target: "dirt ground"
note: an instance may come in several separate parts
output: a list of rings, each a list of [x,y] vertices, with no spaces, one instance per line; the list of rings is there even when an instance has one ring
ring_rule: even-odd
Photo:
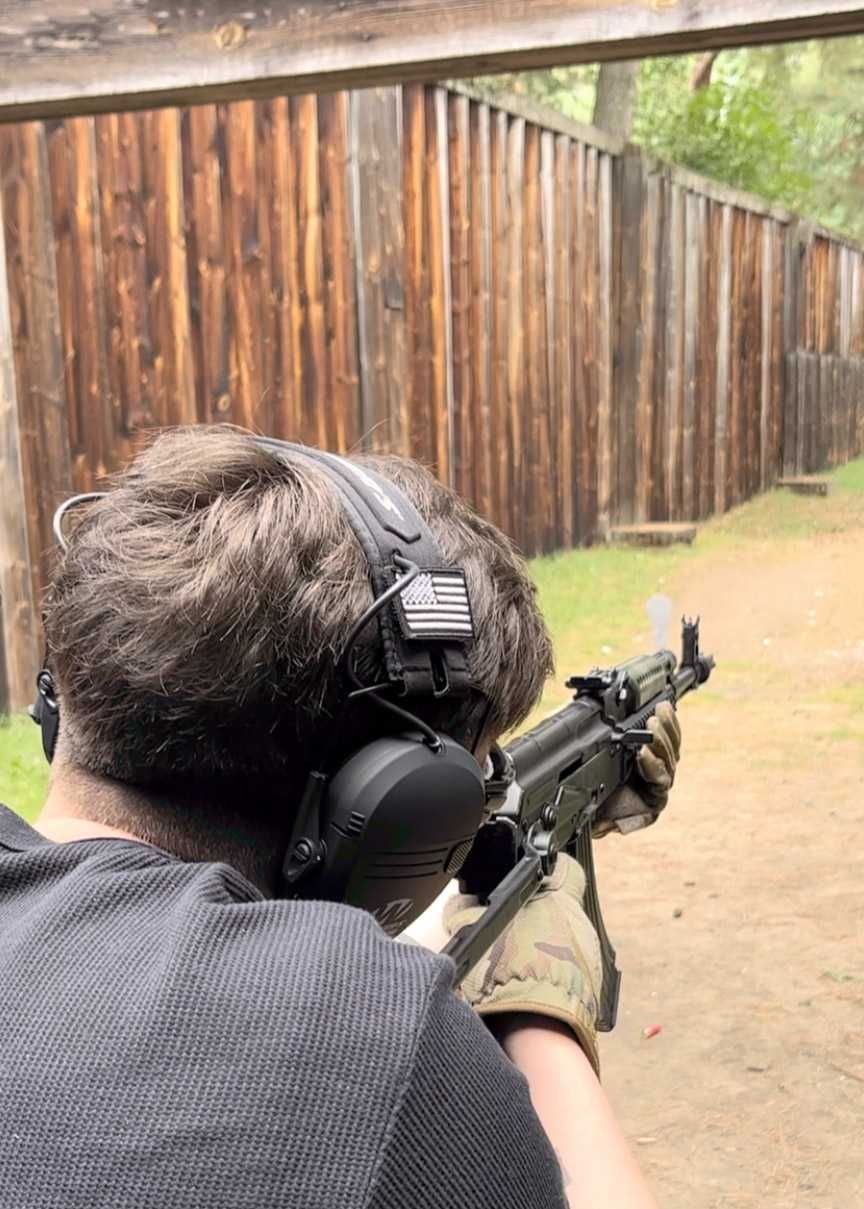
[[[663,1209],[793,1209],[800,1206],[864,1209],[864,719],[864,524],[855,529],[772,545],[761,543],[688,566],[669,590],[677,607],[702,614],[704,648],[716,654],[719,668],[707,689],[681,704],[685,751],[673,797],[660,825],[636,836],[609,838],[597,846],[601,899],[624,974],[618,1028],[603,1041],[604,1082]],[[644,1027],[661,1024],[660,1034],[645,1040]]]

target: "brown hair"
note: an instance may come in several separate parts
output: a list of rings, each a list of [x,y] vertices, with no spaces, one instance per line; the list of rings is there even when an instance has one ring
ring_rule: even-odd
[[[295,791],[327,736],[344,691],[336,664],[346,633],[373,598],[366,562],[329,478],[304,458],[287,464],[235,429],[202,426],[160,434],[118,479],[108,497],[83,509],[48,597],[46,624],[49,658],[61,700],[61,752],[66,762],[134,786],[169,789],[175,784],[213,785],[221,799],[277,778]],[[520,722],[535,703],[551,666],[551,646],[524,565],[508,539],[418,464],[395,457],[356,458],[397,482],[425,518],[445,558],[465,568],[478,635],[469,656],[473,683],[489,702],[486,734],[498,734]],[[368,708],[350,712],[337,729],[344,744],[360,741],[364,727],[385,728],[384,719]],[[445,731],[447,700],[423,714]]]

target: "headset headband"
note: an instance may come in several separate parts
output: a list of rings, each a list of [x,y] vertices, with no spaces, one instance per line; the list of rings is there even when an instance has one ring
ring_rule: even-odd
[[[466,696],[471,688],[466,649],[474,639],[473,619],[464,571],[445,562],[425,522],[405,494],[392,482],[375,471],[334,454],[273,438],[253,437],[257,445],[289,465],[295,458],[305,458],[322,470],[339,493],[345,515],[367,558],[373,591],[376,599],[392,588],[403,573],[406,560],[420,572],[376,614],[388,681],[405,696]],[[73,496],[58,507],[54,519],[54,531],[61,548],[67,548],[61,525],[66,512],[80,504],[103,497],[105,492],[91,492]]]

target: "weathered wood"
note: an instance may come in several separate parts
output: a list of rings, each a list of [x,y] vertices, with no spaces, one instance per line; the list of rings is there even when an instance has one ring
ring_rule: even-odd
[[[558,548],[561,542],[561,505],[559,485],[560,480],[556,464],[556,439],[559,426],[558,410],[560,401],[556,378],[556,351],[555,260],[559,252],[554,195],[554,134],[550,131],[542,131],[540,135],[540,192],[543,283],[545,354],[545,418],[542,428],[543,445],[541,474],[545,480],[543,549]]]
[[[446,91],[436,87],[426,93],[426,182],[428,202],[428,222],[426,251],[429,259],[431,340],[432,411],[435,437],[435,469],[442,481],[452,486],[454,481],[454,426],[453,422],[452,319],[450,272],[450,229],[447,217],[449,196]]]
[[[625,523],[635,516],[637,460],[636,423],[638,388],[638,368],[640,364],[640,319],[641,311],[639,298],[641,261],[640,255],[643,195],[643,164],[638,154],[627,152],[621,162],[621,201],[619,242],[620,288],[615,386],[616,408],[618,419],[618,518]]]
[[[36,611],[34,605],[32,559],[26,518],[29,500],[25,490],[21,451],[21,435],[13,353],[13,334],[7,286],[6,259],[6,242],[3,236],[3,193],[0,189],[0,483],[0,617],[2,621],[0,633],[4,646],[4,695],[6,709],[22,709],[32,697],[39,656]]]
[[[190,303],[193,345],[196,362],[197,395],[202,418],[210,422],[224,419],[229,405],[228,312],[222,194],[224,170],[220,147],[219,119],[215,105],[191,107],[185,118],[185,190],[187,210],[191,220],[188,226],[190,270]]]
[[[613,542],[629,545],[663,547],[675,544],[692,544],[697,534],[697,525],[679,522],[653,522],[627,526],[613,526],[610,535]]]
[[[554,260],[555,319],[554,332],[555,383],[557,392],[557,436],[553,450],[559,482],[560,524],[560,542],[566,549],[574,541],[573,390],[573,363],[571,330],[573,310],[573,247],[572,232],[573,214],[572,181],[570,167],[570,139],[564,135],[558,135],[555,142],[554,221],[558,247]]]
[[[701,298],[699,267],[700,251],[705,241],[704,216],[700,208],[701,199],[689,193],[686,200],[685,302],[684,313],[684,377],[681,410],[681,516],[687,518],[693,516],[697,510],[696,502],[699,486],[696,462],[696,427],[698,375],[697,349]]]
[[[601,0],[521,0],[503,7],[492,0],[405,0],[385,6],[372,0],[285,0],[279,7],[252,2],[237,10],[219,0],[201,0],[194,6],[142,6],[130,0],[91,0],[85,14],[54,0],[6,1],[0,10],[0,118],[9,120],[248,97],[408,80],[691,51],[733,45],[862,32],[864,13],[852,0],[779,0],[757,7],[730,0],[705,5],[693,0],[662,7],[644,4],[622,8]]]
[[[354,206],[355,194],[348,93],[340,92],[318,98],[318,113],[323,247],[329,366],[333,406],[332,440],[337,451],[351,450],[360,439],[360,368],[358,364],[358,297],[361,281],[356,260]],[[404,242],[401,215],[401,96],[395,92],[387,113],[394,125],[382,133],[382,155],[390,160],[387,187],[381,201],[386,219],[382,253],[391,266],[395,258],[400,273],[386,273],[383,294],[388,341],[387,378],[394,450],[404,449],[407,411],[402,390],[404,370],[404,303],[401,275]]]
[[[525,322],[525,388],[524,407],[520,409],[522,458],[525,469],[525,494],[524,499],[526,532],[522,542],[527,553],[535,554],[544,548],[544,501],[551,487],[543,473],[548,461],[544,416],[547,404],[545,374],[546,355],[545,342],[545,314],[540,212],[540,131],[535,125],[527,125],[525,141],[524,176],[523,275],[523,310]]]
[[[509,122],[507,134],[507,205],[509,220],[507,248],[508,282],[506,375],[508,426],[510,449],[510,531],[521,545],[526,545],[527,528],[522,505],[529,487],[524,459],[525,455],[522,433],[522,420],[525,413],[525,339],[523,277],[523,210],[524,188],[525,124],[521,118]]]
[[[0,130],[0,181],[8,182],[3,210],[7,245],[14,249],[7,262],[12,336],[17,378],[18,427],[31,561],[33,599],[38,602],[52,568],[54,545],[52,519],[57,503],[72,485],[64,372],[64,355],[60,317],[50,197],[49,164],[44,126],[27,122],[20,127]]]
[[[452,96],[448,102],[448,117],[450,248],[450,266],[452,331],[453,429],[454,440],[453,479],[456,490],[471,500],[474,496],[474,435],[471,357],[470,169],[469,100],[463,96]]]
[[[143,137],[142,176],[151,333],[153,338],[153,418],[160,425],[196,422],[197,414],[185,233],[185,215],[182,174],[179,110],[162,110],[142,115]]]
[[[715,431],[715,491],[714,510],[719,513],[725,511],[729,501],[727,482],[727,459],[730,365],[732,255],[732,208],[724,205],[722,212],[722,223],[717,298],[718,323]]]
[[[688,246],[685,239],[686,197],[681,187],[673,184],[670,188],[670,198],[667,254],[668,259],[665,337],[665,415],[666,421],[665,444],[665,473],[662,478],[661,504],[663,517],[671,521],[681,516],[677,488],[678,477],[681,467],[681,442],[685,380],[685,353],[687,328],[685,324],[687,292],[686,269]]]
[[[797,477],[788,477],[780,479],[777,484],[778,488],[787,489],[797,494],[824,496],[828,495],[830,487],[830,480],[813,476],[801,476]]]
[[[507,292],[509,281],[509,220],[507,180],[508,124],[506,114],[496,110],[490,119],[491,214],[492,277],[493,287],[492,322],[492,342],[491,425],[495,435],[494,456],[492,466],[495,515],[499,523],[512,535],[514,531],[510,523],[513,502],[509,470],[511,465],[510,456],[508,395],[508,364],[509,346]]]
[[[405,292],[402,275],[405,244],[401,202],[402,149],[402,97],[398,89],[355,92],[350,99],[352,158],[352,213],[350,217],[354,230],[362,441],[371,449],[407,453],[410,448],[409,411],[404,391],[405,355]]]
[[[331,387],[329,362],[327,357],[324,303],[324,279],[320,187],[317,105],[314,95],[291,98],[290,107],[295,161],[298,214],[297,235],[300,264],[299,277],[303,319],[301,331],[302,406],[302,434],[305,441],[326,447],[330,434],[329,420]]]
[[[612,514],[613,442],[612,404],[613,390],[613,326],[612,313],[614,284],[613,277],[613,222],[612,167],[611,156],[599,155],[598,190],[598,301],[596,318],[597,328],[597,499],[596,534],[603,541],[608,535]]]
[[[478,103],[470,107],[470,242],[471,288],[470,337],[471,394],[473,402],[474,502],[484,515],[493,515],[495,506],[495,453],[499,436],[494,427],[492,402],[493,356],[492,327],[492,246],[493,240],[490,111],[488,104]]]

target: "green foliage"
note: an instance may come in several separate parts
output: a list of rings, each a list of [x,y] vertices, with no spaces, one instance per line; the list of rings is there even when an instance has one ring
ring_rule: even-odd
[[[686,59],[656,60],[643,63],[640,84],[640,98],[634,122],[633,140],[658,156],[795,209],[807,204],[813,188],[813,171],[802,150],[815,140],[815,124],[808,110],[779,95],[778,85],[753,74],[743,52],[725,52],[715,65],[712,83],[694,93],[688,91],[687,80],[693,64]]]
[[[791,208],[822,224],[864,241],[864,55],[864,36],[722,51],[714,63],[709,86],[691,94],[687,83],[699,56],[647,59],[641,63],[638,102],[634,118],[633,140],[655,155]],[[474,82],[491,101],[504,92],[520,94],[559,110],[573,120],[591,122],[598,67],[580,66],[486,78]]]

